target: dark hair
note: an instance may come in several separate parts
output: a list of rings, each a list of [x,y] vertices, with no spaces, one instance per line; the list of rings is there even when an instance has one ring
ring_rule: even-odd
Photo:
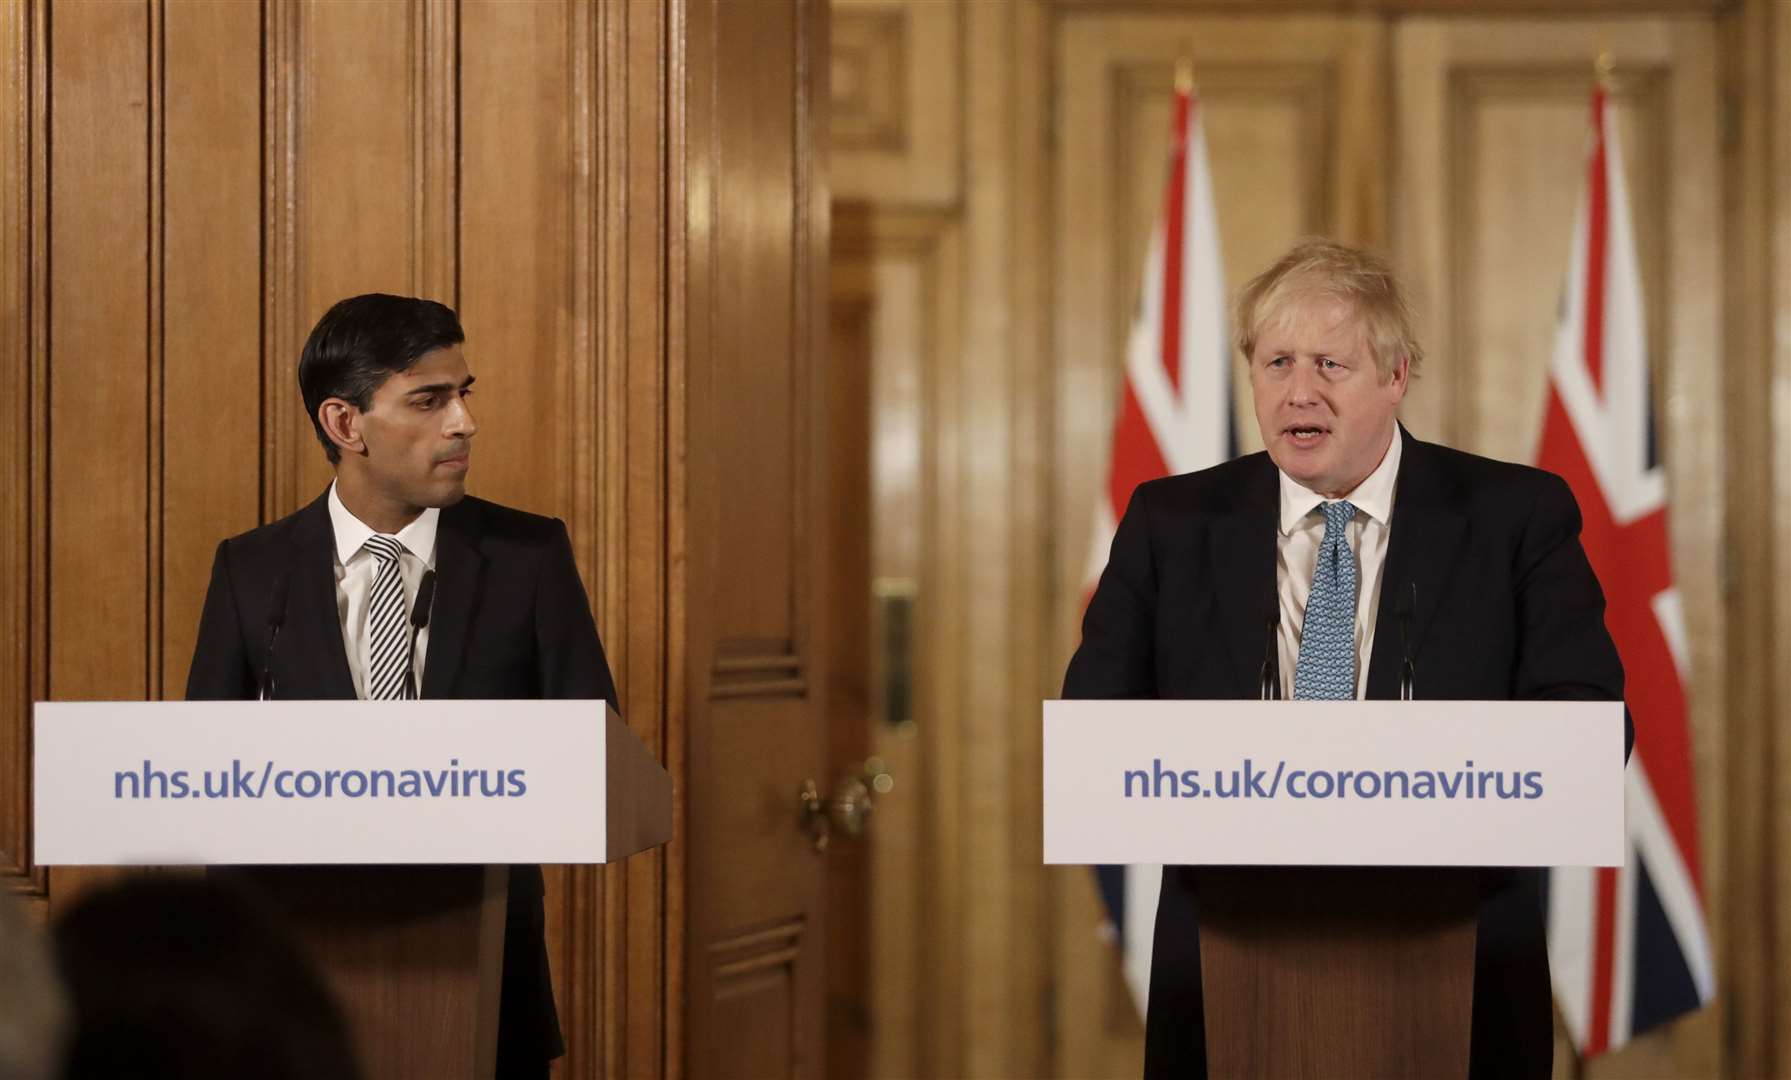
[[[465,342],[464,333],[455,310],[435,301],[374,293],[347,298],[333,305],[316,324],[303,348],[297,372],[302,397],[318,438],[332,464],[340,462],[340,449],[328,438],[319,419],[319,408],[327,398],[339,398],[363,410],[369,407],[374,393],[391,375],[407,370],[430,351]]]
[[[135,877],[82,896],[53,929],[55,946],[74,1010],[64,1080],[131,1076],[143,1080],[232,1077],[266,1080],[353,1080],[360,1075],[345,1018],[305,952],[273,910],[242,889],[211,877]]]

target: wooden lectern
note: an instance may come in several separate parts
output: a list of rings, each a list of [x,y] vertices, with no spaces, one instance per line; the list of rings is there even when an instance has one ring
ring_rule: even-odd
[[[1199,906],[1201,971],[1209,1075],[1216,1080],[1271,1080],[1320,1076],[1342,1080],[1465,1080],[1468,1071],[1477,909],[1476,872],[1470,869],[1285,867],[1193,869]]]
[[[368,1080],[490,1078],[494,1071],[508,866],[404,867],[215,867],[208,873],[246,886],[284,916],[322,971],[348,1021],[360,1063]]]
[[[47,865],[191,865],[244,885],[285,916],[339,997],[367,1080],[489,1080],[494,1071],[510,863],[607,863],[667,842],[672,832],[672,780],[650,752],[602,701],[40,703],[37,707],[36,837]],[[388,778],[406,769],[430,774],[431,797],[372,796],[372,770]],[[475,798],[471,770],[488,766],[498,772],[498,788],[483,771]],[[340,797],[315,797],[326,776]]]
[[[1625,849],[1623,786],[1624,711],[1620,702],[1061,700],[1043,704],[1044,858],[1053,865],[1155,864],[1196,907],[1203,1017],[1208,1072],[1216,1080],[1465,1080],[1469,1065],[1480,894],[1509,868],[1622,865]],[[1194,965],[1183,936],[1173,950],[1177,962]]]
[[[484,1080],[494,1074],[509,866],[473,866],[396,866],[212,868],[211,873],[243,880],[285,915],[323,971],[348,1020],[367,1080]],[[613,711],[606,712],[606,862],[667,842],[671,835],[671,778]]]

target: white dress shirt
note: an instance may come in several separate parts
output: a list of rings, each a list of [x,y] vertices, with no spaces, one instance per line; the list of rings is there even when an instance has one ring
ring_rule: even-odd
[[[354,516],[341,501],[333,482],[327,500],[335,538],[336,605],[348,662],[357,698],[366,699],[365,673],[368,667],[369,633],[366,625],[368,608],[378,560],[363,546],[377,531]],[[439,508],[429,508],[394,535],[405,549],[399,560],[407,614],[413,611],[423,575],[434,566]],[[417,633],[412,658],[413,685],[420,696],[429,629],[425,627]]]
[[[1278,651],[1283,699],[1291,699],[1305,612],[1324,530],[1324,517],[1319,507],[1328,500],[1281,472],[1279,476],[1280,503],[1276,572],[1279,611]],[[1403,437],[1395,425],[1394,435],[1380,465],[1343,499],[1355,506],[1355,515],[1345,531],[1348,545],[1357,558],[1359,587],[1356,618],[1357,698],[1364,698],[1377,618],[1381,575],[1387,549]]]

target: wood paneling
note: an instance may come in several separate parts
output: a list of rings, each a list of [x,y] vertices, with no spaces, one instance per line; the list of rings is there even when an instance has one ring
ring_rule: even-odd
[[[1756,323],[1773,327],[1769,379],[1744,379],[1745,392],[1758,401],[1758,384],[1768,381],[1775,387],[1767,426],[1774,443],[1766,456],[1770,464],[1774,538],[1791,535],[1791,400],[1786,388],[1791,387],[1791,62],[1791,2],[1766,3],[1749,3],[1748,17],[1760,25],[1749,70],[1759,74],[1750,102],[1755,118],[1750,124],[1769,169],[1772,193],[1764,220],[1770,277],[1763,304],[1751,314]],[[1770,927],[1770,949],[1755,955],[1754,962],[1772,979],[1761,1001],[1747,1003],[1750,1034],[1767,1044],[1763,1070],[1791,1076],[1791,1037],[1782,1021],[1791,1007],[1791,963],[1785,962],[1791,945],[1791,860],[1784,856],[1784,840],[1791,832],[1791,742],[1791,666],[1774,661],[1775,650],[1756,638],[1749,647],[1762,661],[1744,670],[1744,679],[1764,669],[1770,673],[1770,708],[1757,720],[1764,744],[1773,750],[1769,775],[1775,782],[1756,812],[1744,815],[1734,831],[1756,826],[1764,838],[1771,875],[1766,881],[1763,925]],[[1748,563],[1730,581],[1772,581],[1774,619],[1769,642],[1791,641],[1791,556],[1776,541],[1768,546],[1773,560]],[[1754,454],[1756,444],[1743,419],[1729,429],[1736,435],[1735,456]],[[1745,518],[1733,531],[1758,537],[1760,532]],[[1744,514],[1753,507],[1753,499],[1730,499]],[[1735,747],[1730,760],[1741,757],[1742,747]],[[1742,238],[1759,235],[1743,228]]]
[[[47,192],[43,181],[47,171],[47,13],[43,4],[13,3],[0,8],[0,365],[7,377],[0,381],[0,422],[6,430],[4,483],[0,483],[0,616],[8,630],[7,647],[0,651],[0,853],[0,887],[42,898],[48,877],[30,863],[30,703],[43,697],[47,679],[46,451],[47,403]]]
[[[182,696],[216,543],[260,523],[262,321],[261,317],[262,111],[258,94],[244,92],[262,78],[262,13],[253,5],[215,0],[165,7],[164,89],[165,115],[161,147],[161,311],[160,512],[152,525],[160,555],[150,580],[160,582],[160,617],[149,638],[159,642],[160,662],[150,697]]]
[[[412,295],[427,291],[452,304],[453,249],[443,235],[451,227],[452,157],[438,147],[451,134],[453,66],[442,63],[451,9],[443,0],[410,0],[386,4],[271,4],[266,15],[275,35],[268,106],[284,111],[274,119],[274,201],[269,218],[277,261],[287,264],[274,282],[275,332],[269,348],[268,373],[273,415],[267,516],[277,518],[308,502],[330,482],[330,468],[296,394],[293,373],[305,335],[327,308],[341,298],[372,291]]]
[[[1791,785],[1784,782],[1791,749],[1786,733],[1791,686],[1783,644],[1791,634],[1791,564],[1780,541],[1791,521],[1791,363],[1791,82],[1791,5],[1781,0],[1757,0],[1737,6],[1722,22],[1721,88],[1727,117],[1722,162],[1726,199],[1723,382],[1726,410],[1727,557],[1724,578],[1729,613],[1727,677],[1731,735],[1723,755],[1723,791],[1715,810],[1725,814],[1729,839],[1726,901],[1720,916],[1735,936],[1719,972],[1725,1000],[1724,1072],[1733,1076],[1791,1075],[1791,1040],[1785,1032],[1791,982],[1784,956],[1791,934],[1791,859],[1785,858],[1785,838],[1791,834]],[[1763,503],[1772,506],[1762,527]]]
[[[481,105],[465,114],[460,177],[461,316],[471,344],[470,366],[479,379],[473,401],[482,441],[503,450],[481,459],[468,488],[479,495],[542,513],[569,514],[572,484],[571,412],[589,402],[571,393],[573,266],[591,257],[592,236],[572,231],[572,202],[579,184],[572,149],[574,116],[589,115],[594,86],[572,84],[573,55],[596,45],[588,38],[570,38],[570,5],[481,2],[462,6],[461,93]],[[543,122],[519,125],[517,116],[542,116]]]
[[[667,163],[683,91],[675,6],[408,1],[380,4],[144,0],[125,4],[0,4],[0,360],[10,373],[0,393],[11,451],[0,499],[0,604],[11,642],[0,658],[0,876],[9,888],[44,895],[47,875],[29,866],[29,701],[46,696],[131,699],[179,694],[216,542],[313,499],[329,473],[299,400],[294,369],[304,337],[327,304],[362,290],[428,295],[462,307],[486,425],[475,491],[566,518],[631,725],[662,754],[682,744],[671,665],[682,661],[674,625],[672,462],[683,455],[671,412],[681,356],[673,324],[684,232],[669,210],[682,174]],[[609,868],[549,868],[549,948],[570,1051],[561,1076],[663,1075],[680,1064],[682,863],[654,851]],[[58,870],[49,892],[61,904],[97,875]],[[813,319],[813,308],[791,307],[786,322]]]
[[[49,694],[56,699],[140,699],[148,693],[146,631],[149,627],[149,484],[160,463],[148,437],[152,400],[151,364],[160,360],[149,322],[151,242],[160,242],[159,215],[150,205],[150,146],[160,124],[160,87],[151,82],[151,57],[159,53],[159,37],[151,41],[152,9],[145,5],[73,5],[56,11],[49,58],[54,106],[50,119],[49,295],[68,299],[50,304],[49,590],[51,594]]]

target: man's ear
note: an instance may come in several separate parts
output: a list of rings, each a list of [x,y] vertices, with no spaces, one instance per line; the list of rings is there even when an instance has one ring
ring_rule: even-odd
[[[1387,383],[1396,387],[1395,394],[1395,401],[1401,400],[1409,386],[1410,376],[1410,358],[1402,355],[1389,375]]]
[[[332,397],[319,404],[318,420],[326,436],[344,453],[359,455],[365,453],[365,442],[360,428],[362,415],[359,409],[345,400]]]

